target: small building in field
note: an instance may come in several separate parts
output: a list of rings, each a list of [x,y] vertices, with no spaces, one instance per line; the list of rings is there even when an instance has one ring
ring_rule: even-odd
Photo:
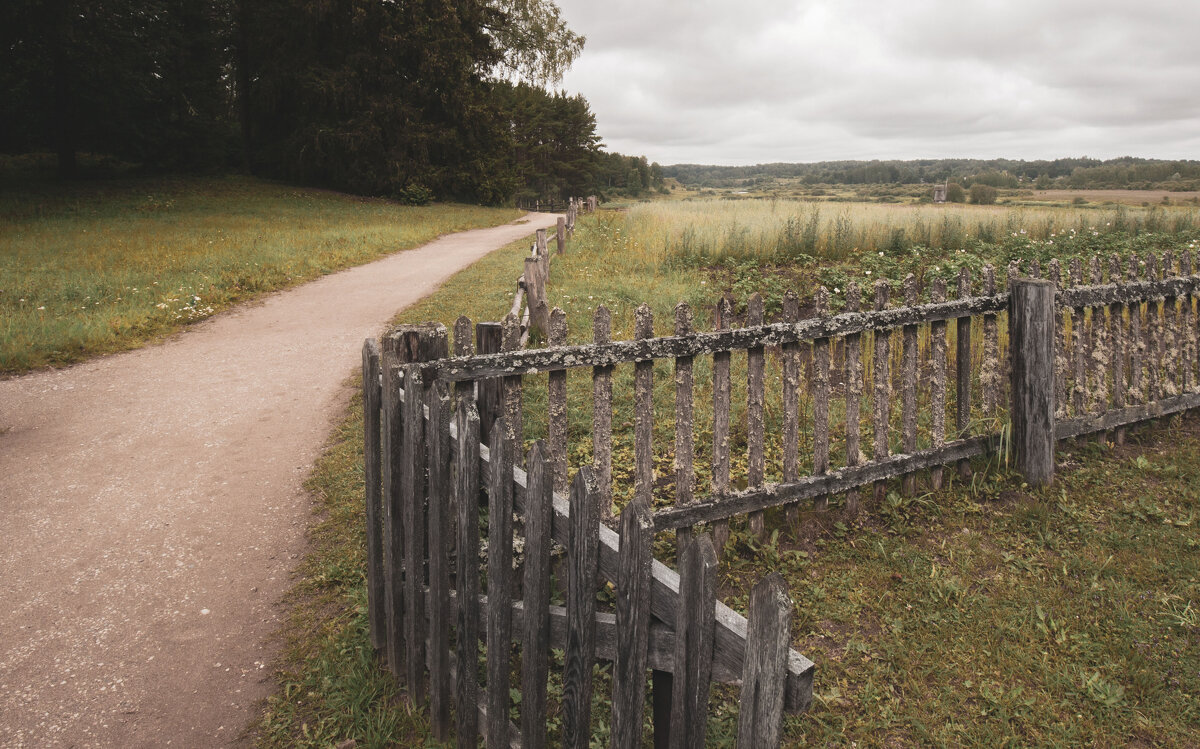
[[[933,186],[933,203],[945,203],[947,199],[947,183],[941,183],[943,184]]]

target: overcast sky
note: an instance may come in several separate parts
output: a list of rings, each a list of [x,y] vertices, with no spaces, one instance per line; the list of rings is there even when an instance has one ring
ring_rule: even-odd
[[[557,0],[569,25],[589,41],[561,86],[589,99],[607,149],[646,156],[661,163],[736,164],[878,158],[1000,157],[1034,159],[1066,156],[1200,158],[1200,3],[1195,0],[959,0]]]

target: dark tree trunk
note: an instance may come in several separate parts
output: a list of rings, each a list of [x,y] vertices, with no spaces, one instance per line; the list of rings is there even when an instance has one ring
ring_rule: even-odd
[[[242,142],[242,161],[245,169],[249,170],[253,169],[252,113],[250,91],[251,82],[250,61],[249,0],[239,0],[236,5],[236,22],[235,53],[237,114],[239,120]]]
[[[76,152],[77,146],[74,118],[75,112],[72,67],[69,55],[70,36],[68,26],[70,22],[70,3],[65,1],[55,3],[55,16],[52,21],[53,27],[50,46],[52,58],[53,94],[52,115],[54,144],[57,155],[59,176],[63,178],[74,178],[78,173]]]

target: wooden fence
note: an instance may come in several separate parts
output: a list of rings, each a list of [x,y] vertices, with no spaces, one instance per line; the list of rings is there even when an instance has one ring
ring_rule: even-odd
[[[987,265],[977,288],[964,268],[958,275],[952,300],[940,280],[931,284],[928,301],[920,298],[913,277],[903,280],[903,306],[889,307],[890,282],[875,282],[873,310],[861,311],[861,292],[852,284],[846,291],[842,314],[831,314],[828,295],[820,289],[812,300],[813,317],[800,320],[796,295],[784,297],[780,321],[764,323],[761,300],[756,294],[746,305],[743,327],[731,327],[732,305],[723,301],[712,332],[691,333],[691,311],[683,304],[676,308],[675,336],[653,337],[649,307],[639,308],[635,340],[609,342],[607,309],[597,309],[594,343],[450,358],[424,365],[425,377],[460,382],[590,367],[595,386],[594,453],[601,481],[611,496],[611,388],[607,385],[613,366],[632,363],[643,400],[635,406],[635,495],[649,501],[653,454],[648,383],[656,360],[673,359],[676,382],[673,503],[653,511],[656,530],[684,528],[748,513],[755,531],[761,528],[754,512],[811,499],[822,509],[831,495],[846,493],[849,510],[857,507],[858,489],[869,486],[881,497],[889,478],[903,478],[902,490],[914,491],[916,471],[930,470],[930,484],[940,487],[946,465],[967,478],[970,459],[1001,448],[1010,397],[1009,314],[1010,293],[997,291],[996,271]],[[1090,285],[1083,285],[1080,261],[1071,261],[1071,284],[1063,283],[1057,260],[1050,262],[1047,275],[1056,286],[1049,325],[1054,332],[1052,422],[1056,439],[1114,430],[1119,441],[1127,425],[1197,406],[1199,399],[1194,297],[1199,276],[1192,276],[1190,256],[1177,267],[1169,253],[1161,258],[1110,259],[1111,273],[1105,280],[1098,257],[1091,261]],[[695,496],[692,359],[712,355],[712,482],[707,497]],[[730,474],[730,353],[746,350],[746,400],[747,490],[733,492]],[[764,352],[769,349],[781,360],[782,456],[778,483],[764,481]],[[811,470],[802,477],[799,462],[800,415],[795,394],[806,389],[811,396]],[[553,430],[565,407],[559,394],[550,393],[552,455],[566,454],[565,438]],[[840,424],[830,423],[831,404],[842,401]],[[844,466],[832,471],[831,454],[835,446]],[[1007,272],[1010,286],[1022,270],[1013,262]],[[872,458],[864,456],[864,433],[871,436]],[[1042,274],[1035,262],[1026,269],[1034,279]],[[871,335],[870,350],[864,348],[863,334]]]
[[[500,746],[519,734],[527,746],[544,741],[543,693],[546,648],[564,648],[563,735],[572,746],[587,743],[592,659],[613,657],[613,745],[637,745],[647,668],[652,669],[656,738],[678,747],[703,745],[701,713],[709,680],[742,682],[741,732],[743,746],[778,745],[782,709],[803,710],[811,700],[812,663],[787,647],[787,598],[776,576],[756,588],[748,622],[712,598],[713,570],[733,519],[746,514],[752,533],[766,534],[766,510],[783,506],[792,521],[804,509],[828,510],[831,496],[845,495],[845,511],[858,512],[861,492],[880,498],[896,478],[903,492],[915,492],[920,471],[940,487],[947,471],[969,478],[971,458],[1008,451],[1035,484],[1052,480],[1054,440],[1110,431],[1118,442],[1130,424],[1200,405],[1194,302],[1200,282],[1186,253],[1178,266],[1167,256],[1091,261],[1085,286],[1082,264],[1072,260],[1067,281],[1055,260],[1042,281],[1039,264],[1007,267],[1007,290],[999,290],[994,268],[984,267],[978,287],[963,268],[951,296],[937,279],[923,299],[912,276],[902,282],[903,305],[889,306],[890,283],[875,283],[872,310],[862,311],[861,291],[851,284],[836,315],[824,289],[813,296],[811,317],[800,319],[800,298],[788,293],[777,321],[766,322],[762,298],[751,297],[739,322],[728,299],[718,305],[712,331],[696,332],[686,304],[676,307],[673,336],[655,337],[649,307],[637,309],[634,340],[611,341],[609,311],[597,309],[591,344],[568,346],[563,312],[550,313],[550,348],[520,350],[516,316],[500,325],[504,345],[499,353],[473,354],[470,320],[459,319],[452,358],[439,325],[404,329],[386,338],[380,389],[378,348],[369,341],[364,351],[364,380],[370,417],[367,431],[368,525],[372,532],[372,638],[419,703],[428,659],[435,726],[445,726],[447,686],[434,684],[458,662],[473,662],[484,610],[489,647],[486,698],[457,678],[460,745],[473,745],[472,715],[487,716],[489,746]],[[633,491],[613,531],[613,371],[633,366]],[[456,560],[474,559],[479,535],[472,497],[489,484],[489,595],[483,598],[460,563],[453,596],[447,587],[446,507],[457,511]],[[591,376],[593,462],[568,483],[567,376],[580,368]],[[657,360],[672,360],[675,387],[673,440],[656,451],[671,454],[675,480],[667,497],[654,476],[653,374]],[[525,377],[547,372],[547,438],[522,459]],[[735,432],[745,440],[747,476],[731,477],[733,353],[745,352],[745,420]],[[695,446],[696,357],[711,357],[711,446]],[[546,608],[547,536],[568,548],[566,606]],[[521,729],[507,725],[510,649],[512,627],[522,630]],[[680,574],[647,556],[650,535],[675,528],[680,540]],[[500,571],[512,569],[512,509],[524,524],[523,601]],[[615,612],[595,612],[595,571],[615,586]],[[457,612],[458,661],[445,659],[448,612]],[[709,464],[709,490],[698,488],[697,457]],[[777,440],[779,465],[766,465],[767,440]],[[767,383],[767,363],[772,357],[780,375]],[[777,394],[782,414],[764,407]],[[802,419],[807,467],[801,469]]]
[[[546,230],[538,229],[535,235],[535,242],[530,249],[530,257],[526,258],[522,275],[517,278],[517,289],[510,312],[520,323],[521,330],[520,349],[528,344],[531,334],[536,332],[544,341],[550,332],[550,310],[547,297],[547,287],[550,272],[549,253]],[[580,210],[591,212],[596,209],[597,199],[591,195],[587,200],[571,198],[565,206],[565,215],[558,218],[556,229],[556,248],[559,255],[565,252],[567,239],[573,236],[577,215]],[[490,348],[487,352],[496,352],[499,348]]]
[[[778,746],[784,710],[804,710],[811,700],[812,663],[789,648],[791,603],[779,576],[768,576],[754,592],[749,621],[716,601],[716,555],[709,537],[700,533],[682,550],[679,574],[651,557],[653,525],[647,503],[633,502],[620,514],[619,533],[601,522],[600,483],[592,467],[580,468],[566,491],[555,491],[557,471],[547,445],[537,442],[524,461],[516,451],[511,412],[495,419],[486,445],[481,444],[482,425],[474,387],[423,377],[421,361],[445,354],[446,334],[440,325],[408,326],[386,337],[383,352],[373,340],[364,345],[367,477],[368,575],[371,639],[416,705],[429,704],[436,738],[449,737],[451,703],[456,708],[455,735],[459,746],[475,746],[481,732],[488,746],[543,746],[547,739],[547,686],[553,649],[562,650],[560,715],[564,745],[589,747],[592,734],[593,661],[612,660],[611,743],[620,747],[641,745],[648,671],[652,672],[655,745],[703,746],[706,715],[710,681],[742,683],[742,719],[738,731],[744,746]],[[552,542],[565,545],[566,605],[551,605]],[[597,610],[597,580],[614,585],[615,601],[611,611]],[[519,725],[510,725],[510,688],[520,683]],[[482,689],[476,677],[480,639],[485,639],[486,673]],[[486,595],[481,594],[478,560],[481,546],[486,543]],[[483,487],[487,495],[486,533],[481,531],[479,499]],[[469,346],[470,327],[459,329],[458,348]],[[519,677],[512,667],[514,642],[519,643]],[[510,402],[515,391],[510,377],[503,388]],[[520,562],[514,575],[514,548],[520,548]],[[514,512],[524,530],[514,534]]]

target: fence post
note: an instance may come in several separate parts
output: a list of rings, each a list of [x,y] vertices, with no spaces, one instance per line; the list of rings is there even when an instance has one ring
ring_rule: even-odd
[[[566,237],[565,236],[565,216],[558,216],[556,224],[556,237],[557,253],[561,255],[565,252]]]
[[[364,466],[368,596],[369,628],[371,645],[378,652],[386,648],[386,623],[384,566],[382,557],[383,529],[382,487],[381,482],[381,415],[380,350],[376,339],[366,339],[363,349]]]
[[[1054,285],[1046,280],[1018,279],[1013,283],[1009,313],[1012,360],[1011,403],[1012,442],[1017,468],[1031,486],[1044,486],[1052,482],[1054,470],[1055,425],[1054,336]]]
[[[771,748],[781,746],[787,662],[790,645],[792,606],[785,582],[778,572],[773,572],[762,579],[752,590],[749,607],[748,628],[738,722],[738,746]]]
[[[524,271],[530,327],[540,335],[544,341],[548,335],[549,329],[549,310],[546,298],[546,286],[544,272],[540,256],[525,258],[524,263]]]

